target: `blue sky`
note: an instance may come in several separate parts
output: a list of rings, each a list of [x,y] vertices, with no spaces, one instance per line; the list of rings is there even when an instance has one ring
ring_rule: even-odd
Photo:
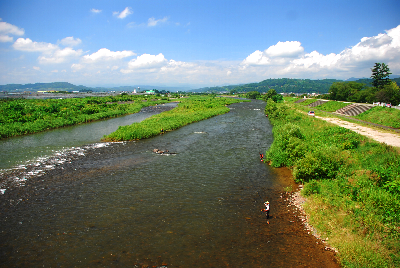
[[[258,82],[268,78],[347,79],[351,77],[370,77],[374,62],[385,62],[394,74],[400,74],[400,0],[360,1],[356,0],[330,1],[276,1],[172,0],[102,1],[81,0],[57,1],[0,0],[0,84],[48,82],[62,81],[89,86],[126,86],[147,85],[196,87]]]

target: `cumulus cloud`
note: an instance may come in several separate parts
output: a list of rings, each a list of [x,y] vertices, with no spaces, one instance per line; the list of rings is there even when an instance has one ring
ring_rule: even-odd
[[[270,62],[269,58],[265,54],[265,53],[258,50],[256,50],[256,51],[249,55],[242,63],[244,65],[268,65]]]
[[[138,69],[151,69],[160,68],[167,64],[168,61],[167,61],[162,53],[160,53],[157,55],[144,54],[139,56],[135,59],[132,59],[128,64],[128,69],[130,70],[121,70],[121,72],[123,72],[128,73]]]
[[[40,42],[33,42],[31,39],[27,38],[26,39],[22,38],[18,38],[13,45],[12,45],[14,49],[22,51],[35,52],[50,52],[55,50],[59,47],[58,46],[50,43]]]
[[[1,21],[0,24],[0,42],[13,42],[13,37],[9,35],[15,35],[19,36],[24,35],[24,29],[22,29],[14,25],[4,22]]]
[[[90,54],[72,48],[81,42],[79,38],[67,37],[55,44],[33,41],[28,38],[19,38],[12,46],[15,50],[39,53],[38,62],[42,64],[57,64],[70,61],[69,67],[72,72],[80,72],[79,77],[98,83],[107,83],[111,80],[118,81],[123,84],[131,83],[172,84],[177,85],[181,83],[207,86],[212,85],[235,84],[261,81],[268,78],[303,78],[318,79],[329,78],[346,79],[350,77],[369,77],[373,66],[375,62],[384,62],[389,65],[392,74],[400,74],[400,25],[377,35],[363,38],[358,42],[338,53],[323,54],[317,51],[307,51],[307,47],[303,47],[300,41],[288,41],[272,44],[251,53],[241,61],[205,61],[187,62],[168,59],[161,53],[157,54],[145,54],[137,55],[131,50],[113,51],[103,48]],[[36,75],[46,72],[46,67],[38,65],[43,69],[39,68]],[[65,64],[58,67],[51,66],[47,69],[49,72],[57,68],[64,69]]]
[[[284,42],[279,42],[275,45],[270,46],[269,48],[263,51],[258,50],[249,55],[241,64],[245,66],[252,65],[266,65],[279,64],[283,64],[289,60],[298,57],[304,53],[304,48],[302,47],[300,42],[296,41],[288,41]]]
[[[55,52],[48,56],[47,55],[43,55],[38,58],[39,59],[39,63],[43,64],[62,63],[67,61],[68,59],[75,58],[79,57],[83,52],[82,50],[73,50],[72,48],[68,47],[67,48],[61,49],[57,49]]]
[[[109,49],[103,48],[92,54],[91,55],[87,55],[83,56],[84,61],[87,62],[107,61],[112,60],[117,60],[136,55],[134,52],[125,50],[123,51],[110,51]]]
[[[67,37],[63,39],[60,41],[58,42],[61,44],[65,46],[72,47],[79,45],[82,41],[78,38],[74,39],[74,38],[72,35],[71,37]]]
[[[301,45],[301,43],[297,41],[287,41],[285,42],[279,42],[275,45],[271,46],[267,49],[266,49],[264,53],[269,57],[274,57],[293,58],[303,54],[304,50],[304,49]]]
[[[256,73],[262,79],[269,77],[275,77],[320,78],[329,77],[346,79],[351,76],[369,76],[370,70],[374,62],[384,62],[388,64],[393,72],[400,72],[398,62],[400,62],[400,25],[395,28],[386,31],[375,36],[362,38],[360,42],[351,47],[345,49],[338,54],[332,53],[324,55],[316,51],[305,53],[304,49],[299,41],[293,41],[279,42],[263,51],[257,50],[245,58],[240,64],[242,73],[251,72]]]
[[[163,23],[167,22],[168,18],[169,17],[165,17],[161,19],[156,20],[153,16],[152,18],[149,18],[148,20],[148,24],[146,24],[150,27],[158,26],[157,25],[157,24],[162,23]]]
[[[113,12],[113,15],[117,17],[118,18],[123,19],[127,17],[128,15],[133,14],[133,12],[131,8],[130,7],[126,7],[122,12],[118,12],[118,11]]]
[[[323,55],[315,51],[305,54],[304,56],[294,60],[287,67],[287,72],[294,71],[296,72],[309,70],[315,72],[320,72],[324,70],[329,70],[337,72],[348,72],[362,69],[366,70],[372,67],[371,63],[384,61],[390,65],[388,66],[396,66],[396,62],[400,62],[400,25],[383,34],[379,34],[376,36],[362,38],[359,43],[352,47],[344,50],[338,54],[332,53],[327,55]],[[367,68],[364,66],[370,66]]]
[[[35,42],[28,38],[24,39],[25,38],[18,38],[12,46],[16,50],[28,52],[39,52],[43,54],[37,58],[40,64],[52,64],[63,63],[73,58],[79,57],[84,52],[81,50],[75,50],[69,47],[63,48],[65,49],[60,49],[58,45],[50,44],[52,43],[39,42]],[[79,39],[75,40],[68,37],[64,39],[64,43],[72,42],[77,43]]]

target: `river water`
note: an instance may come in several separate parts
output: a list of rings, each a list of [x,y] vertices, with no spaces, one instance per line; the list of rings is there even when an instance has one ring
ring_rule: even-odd
[[[68,149],[64,154],[48,159],[36,167],[24,168],[32,175],[17,183],[21,175],[10,174],[14,177],[14,184],[10,183],[0,196],[1,208],[0,263],[1,267],[323,267],[337,267],[331,253],[324,250],[315,238],[305,231],[296,213],[286,202],[282,193],[284,187],[295,186],[288,176],[282,176],[283,170],[274,170],[259,160],[259,153],[264,151],[273,143],[272,128],[263,112],[266,103],[259,101],[248,103],[233,104],[229,113],[204,120],[147,140],[117,143],[99,143],[76,150]],[[267,200],[271,202],[271,210],[269,222],[261,211],[262,203]],[[155,154],[153,149],[168,150],[168,154]],[[46,169],[50,161],[52,168]]]

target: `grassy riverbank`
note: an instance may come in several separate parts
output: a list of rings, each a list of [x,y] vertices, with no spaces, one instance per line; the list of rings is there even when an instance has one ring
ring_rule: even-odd
[[[306,115],[286,104],[277,104],[269,100],[266,107],[266,112],[273,126],[274,142],[266,154],[266,158],[274,167],[287,166],[292,169],[294,178],[297,182],[304,183],[303,195],[307,197],[305,208],[310,218],[310,223],[314,225],[323,237],[327,237],[329,244],[339,250],[338,258],[344,267],[398,267],[400,263],[400,156],[395,148],[378,143],[344,128],[332,125],[324,121]]]
[[[376,106],[371,109],[364,112],[356,116],[349,116],[349,118],[354,118],[377,124],[387,126],[394,128],[400,128],[400,111],[399,109],[383,107],[379,106]],[[297,106],[305,111],[312,110],[317,111],[321,111],[334,112],[342,108],[352,104],[353,103],[347,102],[335,101],[331,100],[324,103],[318,106],[310,108],[306,106],[318,100],[316,99],[308,99],[305,101],[297,104]],[[299,98],[287,98],[286,101],[295,102]]]
[[[153,97],[149,100],[147,96],[139,95],[122,95],[120,96],[94,97],[66,99],[48,99],[44,100],[36,99],[6,99],[0,100],[0,138],[6,138],[20,135],[31,134],[51,129],[79,124],[138,112],[144,107],[169,102],[167,98],[157,98]]]
[[[121,126],[114,132],[104,137],[103,140],[108,141],[136,140],[155,136],[159,134],[163,131],[171,131],[191,123],[229,112],[229,108],[225,106],[234,103],[242,102],[241,100],[229,98],[219,98],[207,96],[192,96],[192,97],[181,99],[177,107],[169,111],[150,117],[139,123],[135,123],[128,126]]]

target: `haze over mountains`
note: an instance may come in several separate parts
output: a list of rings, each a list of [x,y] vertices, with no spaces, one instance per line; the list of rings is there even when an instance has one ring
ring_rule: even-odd
[[[199,93],[204,92],[246,92],[253,91],[266,92],[273,87],[278,93],[322,93],[328,93],[330,86],[335,82],[344,82],[343,80],[333,79],[314,80],[308,79],[300,79],[280,78],[278,79],[267,79],[257,83],[253,83],[232,85],[200,88],[195,89],[187,87],[165,87],[146,85],[130,86],[108,87],[89,87],[81,85],[76,85],[66,82],[40,83],[30,84],[16,84],[0,85],[0,91],[5,92],[21,92],[28,91],[32,92],[53,90],[58,91],[102,92],[115,91],[132,91],[136,90],[137,92],[154,89],[174,92],[178,91],[197,92]],[[353,77],[346,80],[346,82],[353,81],[366,84],[367,86],[371,86],[372,79],[368,78],[355,78]],[[400,85],[400,75],[392,75],[389,77],[399,85]]]

